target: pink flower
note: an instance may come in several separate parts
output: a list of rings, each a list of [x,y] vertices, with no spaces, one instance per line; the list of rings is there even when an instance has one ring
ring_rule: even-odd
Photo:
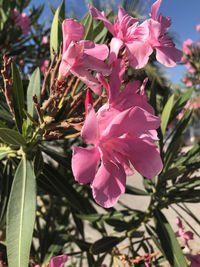
[[[60,256],[53,257],[50,262],[49,267],[63,267],[64,264],[67,260],[67,255],[58,255]]]
[[[137,19],[130,17],[122,7],[119,7],[118,15],[116,23],[113,25],[107,20],[105,14],[100,12],[94,7],[90,6],[90,10],[92,17],[104,21],[105,25],[114,37],[111,41],[110,45],[111,49],[109,63],[111,64],[117,57],[120,49],[126,46],[127,54],[129,61],[131,66],[135,68],[142,68],[148,63],[149,57],[152,53],[154,48],[156,51],[156,57],[158,61],[168,67],[172,67],[176,65],[176,62],[181,60],[182,54],[180,50],[176,49],[174,44],[172,40],[168,37],[164,35],[165,31],[170,27],[171,21],[168,17],[164,17],[161,13],[157,19],[156,16],[161,2],[161,0],[157,0],[152,6],[152,13],[151,18],[139,25]]]
[[[142,40],[146,39],[148,35],[148,28],[142,26],[138,26],[138,20],[128,15],[126,11],[121,7],[119,7],[118,14],[116,22],[115,22],[113,26],[107,19],[104,13],[105,12],[100,12],[94,7],[90,5],[89,6],[90,12],[92,17],[96,19],[104,21],[104,24],[113,36],[113,37],[110,44],[110,53],[109,64],[112,64],[117,58],[120,49],[126,46],[128,53],[127,55],[129,59],[130,63],[133,67],[138,67],[133,63],[131,59],[131,51],[129,51],[129,46],[133,44],[136,46],[139,45],[143,45],[143,53],[149,53],[148,48],[146,50],[146,48],[143,44]],[[143,54],[142,56],[139,50],[140,55],[137,56],[140,57],[140,61],[142,61]],[[138,65],[140,65],[144,64],[140,62],[140,64]],[[143,63],[146,64],[147,62]]]
[[[187,55],[189,55],[191,52],[190,48],[188,47],[192,45],[193,41],[193,40],[189,38],[188,40],[187,38],[187,40],[183,42],[183,47],[182,45],[183,52]]]
[[[199,267],[200,265],[200,254],[194,255],[190,254],[186,254],[187,259],[191,262],[190,265],[190,267]]]
[[[191,87],[193,84],[191,80],[188,80],[186,83],[186,85],[187,87]]]
[[[40,67],[40,71],[42,72],[43,76],[44,74],[47,69],[49,62],[49,61],[45,59],[44,61],[43,59]]]
[[[56,256],[51,259],[49,265],[48,263],[48,267],[63,267],[64,263],[68,262],[67,261],[67,255],[63,254],[63,255]],[[40,265],[35,265],[35,267],[40,267]]]
[[[30,28],[31,22],[29,18],[26,14],[27,13],[22,13],[21,15],[17,9],[13,9],[11,13],[11,16],[14,21],[21,29],[24,36],[27,36],[29,31],[30,31]]]
[[[200,24],[199,24],[197,25],[196,26],[196,31],[200,32]]]
[[[43,36],[42,39],[42,44],[48,44],[49,43],[49,39],[48,36]]]
[[[182,222],[180,218],[178,217],[176,217],[175,221],[179,229],[178,230],[176,233],[176,237],[182,237],[184,240],[186,246],[190,249],[188,242],[188,241],[193,239],[193,233],[190,231],[185,232],[183,226],[182,227]]]
[[[85,32],[84,27],[80,23],[73,19],[67,19],[62,23],[63,35],[63,52],[62,61],[60,65],[59,72],[59,76],[58,80],[60,81],[67,77],[71,73],[76,76],[88,86],[92,90],[97,94],[101,94],[101,86],[98,81],[88,70],[89,69],[94,70],[100,72],[104,75],[110,74],[110,71],[108,67],[103,61],[107,58],[109,51],[107,46],[102,44],[95,44],[91,41],[87,41],[81,40]]]
[[[175,48],[175,46],[173,42],[168,36],[164,35],[165,33],[169,28],[171,24],[171,19],[168,17],[166,17],[161,14],[157,17],[156,18],[161,2],[161,0],[157,0],[152,6],[151,11],[152,11],[151,18],[146,21],[142,24],[149,28],[149,35],[146,42],[146,46],[150,46],[150,54],[152,53],[154,48],[156,51],[156,60],[167,67],[173,67],[175,66],[177,61],[181,61],[182,55],[183,55],[181,51]],[[145,55],[148,61],[149,56],[150,55]],[[137,53],[135,50],[135,54]]]
[[[99,75],[99,79],[107,90],[109,97],[109,102],[100,108],[96,114],[92,106],[88,104],[88,112],[81,134],[87,144],[93,144],[94,146],[85,148],[73,146],[72,169],[76,181],[82,185],[90,182],[94,199],[100,205],[107,208],[112,207],[117,201],[120,195],[125,192],[126,175],[132,175],[133,171],[130,166],[130,162],[138,172],[146,177],[151,178],[157,175],[162,169],[162,163],[157,146],[154,144],[157,139],[156,129],[159,127],[160,119],[153,114],[153,108],[147,102],[145,96],[138,94],[139,88],[139,81],[132,82],[126,85],[125,89],[120,93],[120,89],[125,68],[123,60],[119,59],[114,64],[109,84],[103,76]],[[101,160],[100,168],[98,167]]]

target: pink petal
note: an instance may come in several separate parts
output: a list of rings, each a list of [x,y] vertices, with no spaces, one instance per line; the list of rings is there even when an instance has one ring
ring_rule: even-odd
[[[70,73],[71,67],[67,62],[63,60],[62,62],[61,60],[61,63],[59,67],[59,75],[58,80],[61,81],[64,79],[62,78],[67,78]]]
[[[123,45],[123,41],[119,39],[114,37],[115,38],[112,38],[110,45],[110,51],[109,64],[111,64],[117,59],[119,51],[122,47]]]
[[[88,115],[87,115],[83,126],[81,131],[81,135],[88,144],[96,144],[98,141],[99,135],[99,131],[97,118],[94,110],[92,106],[90,105],[88,105]]]
[[[95,44],[94,42],[87,40],[85,41],[85,40],[81,42],[84,42],[84,53],[88,55],[92,56],[98,59],[103,61],[107,58],[109,53],[109,49],[108,49],[107,45],[101,44]]]
[[[176,223],[178,227],[183,229],[182,223],[181,219],[177,216],[175,219],[175,223]]]
[[[161,34],[163,34],[168,30],[171,25],[171,18],[167,16],[162,16],[162,14],[160,14],[158,18],[158,20],[161,24]]]
[[[101,85],[99,84],[97,79],[88,71],[82,66],[76,65],[78,66],[75,66],[70,70],[72,74],[74,74],[76,76],[92,90],[95,94],[100,95],[101,93]]]
[[[148,178],[152,178],[159,174],[162,170],[163,166],[162,162],[157,146],[146,140],[138,138],[127,138],[125,141],[127,145],[127,151],[125,151],[127,155],[127,156],[135,169],[142,175]]]
[[[96,19],[101,20],[103,21],[105,26],[110,32],[114,37],[115,34],[114,28],[112,24],[109,20],[108,20],[103,12],[102,13],[97,10],[96,8],[91,5],[89,5],[89,8],[91,16]]]
[[[107,94],[109,94],[110,86],[108,82],[104,76],[100,73],[98,73],[97,72],[96,77],[98,80],[106,90],[107,92]]]
[[[157,129],[159,127],[160,123],[160,119],[157,117],[138,107],[134,107],[119,113],[113,120],[102,134],[102,136],[104,135],[105,136],[109,135],[111,137],[117,137],[121,136],[126,133],[136,136],[140,136],[142,134],[147,130]]]
[[[149,44],[146,42],[134,41],[131,43],[126,43],[127,51],[127,56],[132,67],[137,69],[142,68],[148,63],[149,57],[152,54],[153,50]]]
[[[120,88],[122,83],[123,76],[125,72],[125,65],[124,60],[120,59],[117,59],[114,63],[113,61],[112,69],[112,73],[110,77],[109,100],[109,104],[110,104],[116,100],[120,92]]]
[[[73,19],[65,19],[62,24],[63,38],[63,52],[65,52],[66,51],[68,47],[72,40],[73,41],[80,41],[83,37],[85,33],[85,30],[82,24],[81,24],[77,21]]]
[[[99,59],[89,55],[85,54],[83,58],[82,59],[82,65],[85,69],[89,69],[94,70],[101,73],[105,76],[110,74],[111,72],[108,66],[109,65],[107,65],[101,60],[99,60]]]
[[[77,182],[82,185],[85,184],[92,182],[95,176],[98,166],[100,158],[100,154],[98,148],[94,147],[84,148],[76,146],[73,146],[72,167],[73,174]]]
[[[68,48],[63,54],[62,59],[62,63],[63,61],[65,62],[71,66],[75,66],[74,65],[78,64],[78,63],[80,59],[83,55],[84,45],[83,43],[79,43],[71,42],[68,47]]]
[[[125,192],[126,176],[126,175],[122,166],[118,163],[115,164],[109,161],[105,161],[107,162],[102,162],[102,163],[95,177],[91,186],[93,192],[93,196],[96,202],[100,205],[106,208],[107,208],[111,207],[115,205],[119,198],[120,194],[122,194]]]
[[[175,63],[181,61],[182,55],[183,55],[181,51],[173,47],[161,46],[160,47],[156,47],[156,58],[159,62],[167,67],[173,67],[177,64]]]
[[[120,22],[122,20],[124,16],[128,14],[125,10],[125,9],[120,6],[118,8],[118,13],[117,18]]]
[[[118,109],[122,111],[123,110],[127,109],[134,106],[137,106],[147,111],[152,114],[154,114],[154,110],[152,106],[151,105],[147,103],[146,97],[145,97],[142,95],[137,94],[137,93],[139,90],[140,85],[140,81],[134,81],[127,84],[124,89],[119,96],[116,103],[115,104]]]
[[[57,256],[51,259],[49,266],[50,267],[62,267],[67,260],[67,255],[59,255],[61,256]]]
[[[184,233],[183,238],[186,240],[193,240],[193,234],[194,236],[193,232],[189,231],[188,231]]]
[[[151,8],[151,13],[152,11],[151,18],[155,20],[156,20],[156,18],[159,8],[160,8],[161,0],[157,0],[156,3],[155,1]]]

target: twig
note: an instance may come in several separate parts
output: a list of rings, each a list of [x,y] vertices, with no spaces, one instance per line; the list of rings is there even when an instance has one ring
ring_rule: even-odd
[[[4,53],[3,57],[3,61],[4,61],[3,65],[4,67],[2,71],[1,69],[2,77],[3,75],[4,86],[5,90],[2,90],[5,96],[7,104],[8,104],[9,109],[12,114],[14,114],[14,111],[11,99],[10,92],[10,88],[11,80],[9,80],[8,71],[9,73],[11,63],[13,59],[14,58],[8,58]]]
[[[35,94],[32,99],[34,103],[38,116],[40,124],[42,124],[44,121],[41,111],[40,107],[37,100],[37,96]]]
[[[71,94],[72,98],[73,97],[78,86],[80,82],[80,79],[78,78],[75,83],[75,86],[74,84]]]
[[[54,54],[49,68],[47,72],[45,72],[43,84],[41,92],[41,99],[43,99],[45,94],[48,81],[50,74],[53,68],[54,63],[55,65],[56,56],[58,55]]]

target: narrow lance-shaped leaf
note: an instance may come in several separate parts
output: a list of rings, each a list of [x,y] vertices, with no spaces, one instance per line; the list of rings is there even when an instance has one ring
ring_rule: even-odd
[[[158,210],[156,210],[154,219],[155,221],[156,232],[160,240],[161,244],[161,246],[165,255],[164,255],[171,265],[171,266],[176,267],[186,267],[188,266],[185,259],[182,251],[180,246],[170,225],[164,215]]]
[[[12,62],[11,66],[12,70],[12,88],[11,92],[12,96],[12,102],[14,110],[15,118],[18,130],[21,132],[22,132],[22,127],[24,115],[23,108],[24,110],[24,95],[22,81],[17,66],[15,62]]]
[[[181,96],[175,103],[172,109],[170,118],[169,122],[170,124],[172,120],[173,122],[173,118],[174,120],[178,114],[182,111],[185,106],[187,102],[190,98],[192,94],[193,90],[193,88],[191,88],[183,94]]]
[[[173,105],[174,95],[172,95],[168,100],[163,110],[161,117],[161,127],[160,125],[162,134],[164,136],[166,128],[167,127],[171,112]]]
[[[17,169],[12,186],[12,187],[8,204],[7,218],[6,241],[9,267],[28,267],[30,254],[30,251],[34,226],[36,210],[36,192],[35,177],[31,162],[27,160],[25,155],[24,155]]]
[[[26,144],[26,141],[22,135],[18,132],[14,130],[6,128],[0,128],[0,140],[1,140],[5,143],[9,145],[21,146],[22,144],[22,146]]]
[[[52,23],[50,35],[50,46],[51,60],[53,57],[53,51],[55,51],[55,53],[58,53],[59,46],[62,38],[62,32],[61,25],[59,21],[60,8],[59,6],[55,13]]]
[[[108,237],[104,237],[96,241],[90,248],[90,252],[93,254],[97,254],[105,252],[108,252],[110,250],[122,241],[123,239],[118,237],[112,236],[106,236]]]
[[[92,17],[89,12],[88,12],[84,18],[83,17],[82,23],[85,28],[85,34],[83,38],[85,40],[93,40],[93,21]]]
[[[37,118],[37,113],[34,106],[33,100],[33,96],[36,95],[38,103],[40,102],[40,72],[39,68],[36,68],[32,75],[30,80],[29,83],[27,91],[27,110],[30,115],[35,119]]]

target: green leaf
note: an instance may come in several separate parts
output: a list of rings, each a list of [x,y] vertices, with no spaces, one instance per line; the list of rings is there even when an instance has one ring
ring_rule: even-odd
[[[128,194],[137,195],[141,195],[148,196],[149,194],[145,191],[137,188],[130,185],[126,185],[126,192],[124,193]]]
[[[111,236],[106,236],[108,237],[104,237],[96,241],[90,248],[90,252],[93,254],[98,254],[100,253],[107,252],[112,249],[119,243],[122,241],[122,238]]]
[[[12,183],[13,177],[12,173],[13,167],[10,161],[7,161],[7,162],[3,171],[1,182],[1,186],[0,193],[1,196],[0,201],[0,228],[2,231],[2,227],[5,225],[6,219],[6,214],[8,201],[11,187]]]
[[[92,17],[89,12],[88,12],[84,18],[83,17],[82,23],[85,28],[85,36],[84,34],[83,40],[93,40],[93,21]]]
[[[55,10],[49,1],[48,0],[48,4],[50,8],[53,15],[55,15],[56,10]]]
[[[161,117],[161,126],[160,124],[162,135],[164,136],[166,128],[167,127],[171,112],[173,105],[174,97],[174,93],[168,100],[165,106],[164,107]]]
[[[170,143],[164,156],[164,167],[163,171],[166,171],[169,167],[175,157],[178,153],[179,146],[180,148],[182,134],[185,132],[190,122],[193,112],[193,110],[186,110],[183,117],[182,118],[178,123],[175,128],[173,132],[174,134],[172,139]]]
[[[55,53],[58,53],[59,47],[59,45],[61,41],[62,31],[60,34],[61,28],[59,24],[59,19],[60,7],[58,7],[55,13],[52,23],[50,35],[50,48],[51,60],[53,57],[53,51],[55,51]]]
[[[42,154],[40,150],[41,149],[38,149],[35,155],[33,163],[34,167],[34,171],[36,178],[39,176],[43,169],[43,167],[44,163]]]
[[[14,130],[6,128],[0,128],[0,139],[4,142],[10,145],[21,146],[26,145],[26,141],[22,135],[18,132]]]
[[[0,147],[0,160],[1,160],[6,157],[10,154],[12,154],[16,152],[14,151],[9,147]]]
[[[11,93],[12,95],[12,102],[14,110],[15,118],[18,130],[21,132],[22,132],[22,127],[24,115],[23,108],[24,110],[24,94],[22,82],[17,66],[15,62],[12,62],[11,66],[12,72],[12,81],[13,81]]]
[[[32,241],[32,237],[34,226],[36,210],[36,192],[35,177],[31,162],[27,160],[25,155],[24,155],[17,169],[14,179],[9,200],[8,204],[7,219],[6,239],[8,258],[9,267],[27,267],[29,262],[30,250]]]
[[[40,103],[40,71],[38,66],[33,73],[29,82],[28,88],[27,91],[27,110],[30,115],[36,120],[37,118],[37,113],[35,109],[35,107],[33,101],[33,96],[36,95],[38,103]]]
[[[169,122],[169,123],[175,119],[178,114],[182,111],[185,106],[187,102],[190,98],[192,94],[193,90],[193,88],[191,88],[183,94],[178,99],[175,103],[173,107],[171,112],[171,116]]]
[[[61,20],[61,24],[65,19],[65,0],[63,0],[61,6],[60,7],[60,11],[59,15]]]
[[[156,210],[155,213],[155,218],[154,216],[155,222],[156,232],[160,240],[161,244],[161,246],[165,255],[164,255],[171,265],[171,266],[176,267],[186,267],[188,266],[180,246],[177,240],[173,230],[164,215],[158,210]]]

